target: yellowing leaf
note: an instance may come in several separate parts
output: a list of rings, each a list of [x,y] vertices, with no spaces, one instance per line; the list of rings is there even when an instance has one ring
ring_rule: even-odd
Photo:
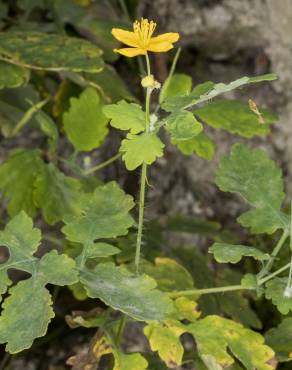
[[[149,165],[153,163],[157,158],[163,156],[163,151],[164,145],[160,139],[158,138],[156,134],[148,133],[144,133],[139,135],[128,134],[126,139],[123,140],[121,146],[120,151],[124,153],[122,157],[128,170],[133,170],[145,163]]]
[[[139,353],[125,354],[117,350],[113,350],[114,358],[115,358],[115,362],[113,370],[146,370],[148,366],[148,363],[143,356]]]
[[[175,307],[177,312],[174,314],[178,317],[176,318],[180,320],[186,319],[192,322],[197,320],[199,318],[200,314],[198,310],[198,304],[194,301],[186,297],[183,296],[178,298],[174,301],[174,305]]]
[[[184,349],[180,341],[180,337],[186,330],[179,322],[175,326],[175,322],[173,323],[160,324],[154,323],[148,324],[144,329],[144,335],[148,338],[152,351],[157,351],[159,356],[166,364],[170,369],[177,368],[177,366],[181,365],[184,352]]]
[[[64,128],[71,142],[78,151],[89,151],[100,146],[103,142],[108,132],[107,124],[108,120],[102,112],[102,103],[99,95],[93,87],[88,87],[80,94],[79,98],[70,98],[70,107],[69,111],[64,113],[63,118]]]
[[[231,354],[239,360],[244,365],[247,370],[271,370],[275,368],[270,362],[274,357],[274,353],[271,348],[264,344],[264,338],[259,334],[243,327],[242,325],[230,320],[213,315],[209,315],[203,319],[189,325],[188,330],[194,337],[197,344],[199,355],[202,359],[207,367],[211,370],[215,368],[220,370],[233,364],[234,360]]]

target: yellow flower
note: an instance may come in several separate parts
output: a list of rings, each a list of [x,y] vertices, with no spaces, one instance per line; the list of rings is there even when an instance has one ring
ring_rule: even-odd
[[[154,37],[152,37],[156,27],[156,23],[142,18],[141,21],[135,21],[133,25],[133,32],[127,31],[122,29],[114,28],[112,29],[112,33],[115,38],[120,41],[131,47],[128,48],[114,49],[114,51],[128,57],[134,57],[138,55],[146,55],[148,51],[155,52],[166,52],[173,48],[173,43],[179,40],[179,33],[167,33]]]

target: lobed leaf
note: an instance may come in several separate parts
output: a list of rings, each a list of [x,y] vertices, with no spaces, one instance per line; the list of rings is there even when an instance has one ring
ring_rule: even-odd
[[[62,230],[68,240],[83,244],[83,249],[82,254],[84,259],[96,257],[102,249],[106,249],[106,246],[99,243],[94,243],[95,239],[106,238],[113,238],[118,236],[127,234],[128,230],[133,224],[133,220],[128,212],[133,208],[134,204],[132,197],[124,193],[115,182],[111,182],[105,185],[97,187],[95,191],[91,194],[80,194],[75,207],[74,213],[65,215],[63,220],[65,224]],[[109,245],[109,254],[113,254],[113,247]]]
[[[33,227],[32,221],[23,211],[9,222],[4,230],[0,232],[0,244],[8,248],[9,252],[9,258],[5,263],[1,264],[0,275],[1,279],[0,286],[0,290],[2,294],[6,291],[7,287],[11,283],[7,274],[8,269],[12,268],[30,273],[31,277],[27,280],[21,281],[15,286],[9,289],[9,295],[4,301],[2,305],[3,310],[0,319],[0,343],[7,343],[6,349],[11,353],[16,353],[30,347],[34,339],[45,334],[49,323],[54,314],[51,306],[52,300],[49,291],[44,287],[49,283],[57,285],[75,284],[78,280],[78,275],[75,269],[75,262],[69,257],[65,255],[58,255],[57,251],[52,251],[46,254],[40,259],[33,256],[39,247],[41,235],[40,230]]]
[[[85,287],[89,297],[94,298],[98,298],[111,307],[124,313],[135,319],[140,321],[163,320],[167,314],[173,309],[172,303],[168,296],[156,289],[156,284],[155,280],[146,275],[136,276],[128,271],[125,267],[118,267],[111,263],[106,263],[102,264],[98,264],[93,270],[85,269],[81,271],[81,281]]]
[[[253,233],[273,233],[279,228],[287,228],[287,218],[280,210],[284,198],[282,174],[280,170],[273,161],[269,159],[266,153],[260,149],[252,150],[246,146],[241,144],[235,144],[232,148],[230,156],[223,158],[220,163],[216,175],[215,183],[219,186],[220,190],[225,191],[238,193],[254,208],[240,216],[238,220],[243,227],[250,227]]]
[[[164,145],[157,135],[153,133],[143,133],[139,135],[128,134],[126,138],[122,142],[120,149],[121,152],[124,152],[122,157],[128,170],[133,170],[135,169],[144,163],[148,165],[152,164],[157,158],[163,156],[163,151]]]
[[[166,124],[165,126],[170,135],[173,140],[180,141],[189,140],[196,136],[202,132],[203,128],[202,124],[197,120],[191,112],[184,110],[178,110],[171,114],[164,120]]]
[[[157,351],[159,356],[166,364],[170,369],[175,368],[181,365],[183,357],[184,352],[184,348],[180,341],[180,336],[187,330],[178,322],[167,322],[163,324],[155,323],[151,323],[144,327],[144,335],[148,338],[150,346],[152,351]]]
[[[0,34],[0,60],[2,60],[23,67],[42,70],[55,71],[69,70],[77,72],[85,71],[86,72],[100,72],[103,68],[102,51],[96,46],[88,41],[72,37],[54,34],[49,34],[38,32],[15,32],[9,31]]]
[[[64,129],[67,134],[69,139],[77,151],[89,151],[100,146],[103,142],[108,132],[107,124],[108,120],[102,112],[102,103],[99,95],[93,87],[87,87],[80,95],[78,99],[74,97],[70,99],[70,107],[69,111],[64,113],[63,118]]]
[[[116,349],[113,352],[115,360],[115,362],[113,370],[146,370],[148,367],[148,363],[144,357],[139,353],[124,354]]]
[[[137,104],[133,103],[128,103],[124,100],[120,100],[117,104],[112,104],[104,106],[103,111],[106,116],[111,119],[110,124],[114,127],[121,130],[130,130],[131,134],[136,134],[141,132],[145,130],[145,120],[146,122],[145,112],[143,112],[141,106]]]
[[[189,156],[193,154],[195,154],[202,158],[209,160],[213,159],[215,149],[215,145],[213,141],[202,131],[197,135],[193,137],[190,139],[182,141],[174,139],[174,138],[171,139],[171,143],[177,146],[177,147],[184,155],[188,155]]]
[[[277,117],[266,109],[259,109],[265,122],[264,124],[258,122],[258,118],[250,109],[247,103],[234,100],[220,100],[222,101],[212,102],[205,106],[198,109],[194,112],[202,121],[214,128],[221,128],[231,133],[239,135],[246,138],[251,138],[255,136],[261,136],[266,135],[270,132],[269,125],[275,121]]]
[[[215,258],[217,262],[224,263],[238,263],[244,256],[252,257],[257,260],[262,261],[269,259],[269,255],[253,247],[242,245],[235,245],[223,243],[215,243],[209,248],[209,252],[214,254],[214,258]]]
[[[80,195],[79,189],[81,185],[79,181],[73,178],[66,176],[61,172],[51,163],[47,165],[43,165],[41,170],[35,182],[34,201],[37,207],[41,208],[45,221],[49,224],[54,224],[58,221],[62,220],[65,214],[69,213],[74,211],[77,199]]]
[[[275,328],[270,329],[265,335],[266,341],[269,346],[276,352],[279,361],[283,362],[292,360],[292,317],[284,318],[281,323]]]
[[[286,297],[284,293],[287,285],[287,278],[280,278],[276,277],[266,283],[266,286],[265,295],[267,299],[271,299],[274,305],[276,305],[278,310],[283,314],[285,315],[292,311],[292,298],[290,297]]]
[[[213,315],[211,315],[187,326],[189,331],[194,337],[197,344],[199,355],[209,370],[217,369],[220,370],[233,364],[234,360],[231,354],[239,360],[244,365],[247,370],[271,370],[275,368],[270,362],[274,357],[274,353],[271,348],[264,344],[264,338],[259,334],[243,327],[242,325],[230,320]]]

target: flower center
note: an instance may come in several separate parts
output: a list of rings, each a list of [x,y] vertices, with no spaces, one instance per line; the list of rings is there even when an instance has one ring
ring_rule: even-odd
[[[146,48],[149,44],[151,37],[154,32],[156,27],[156,23],[152,21],[149,22],[148,19],[143,19],[143,18],[139,21],[135,21],[133,26],[134,32],[138,37],[141,44],[141,47]]]

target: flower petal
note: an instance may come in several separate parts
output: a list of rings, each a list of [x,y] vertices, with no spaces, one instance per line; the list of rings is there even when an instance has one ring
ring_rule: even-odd
[[[134,57],[140,55],[144,55],[148,52],[144,49],[138,48],[122,48],[120,49],[114,49],[114,53],[115,52],[128,57]]]
[[[113,28],[111,32],[114,37],[121,42],[129,46],[135,47],[139,47],[139,40],[137,36],[134,32],[132,32],[117,28]]]
[[[158,52],[165,52],[173,48],[173,43],[179,40],[179,33],[166,33],[152,38],[151,39],[147,48],[149,51]]]

